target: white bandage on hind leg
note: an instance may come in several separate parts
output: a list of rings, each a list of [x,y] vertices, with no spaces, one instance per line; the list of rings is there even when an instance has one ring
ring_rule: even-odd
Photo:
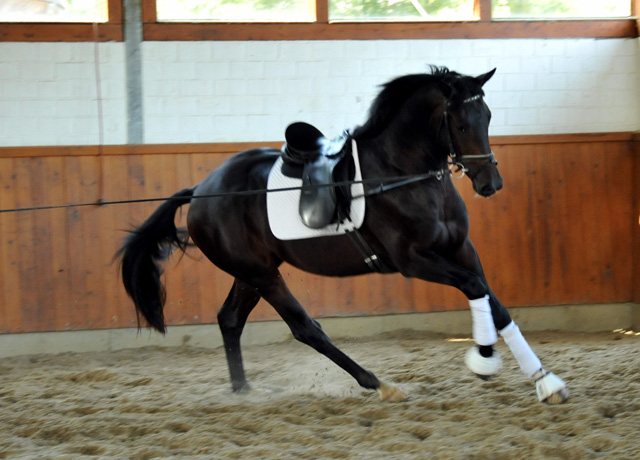
[[[540,360],[532,350],[523,336],[518,326],[513,321],[499,332],[504,339],[519,365],[522,372],[529,377],[531,377],[542,368]]]
[[[497,341],[497,335],[491,312],[491,308],[489,302],[489,296],[485,295],[484,297],[477,299],[469,300],[472,317],[472,333],[474,341],[481,346],[487,346],[495,344]]]

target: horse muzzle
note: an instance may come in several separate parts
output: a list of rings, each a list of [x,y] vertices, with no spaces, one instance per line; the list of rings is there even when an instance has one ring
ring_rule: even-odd
[[[490,197],[503,188],[503,180],[502,178],[495,168],[491,168],[495,170],[488,174],[484,170],[474,178],[472,180],[474,190],[482,197]]]

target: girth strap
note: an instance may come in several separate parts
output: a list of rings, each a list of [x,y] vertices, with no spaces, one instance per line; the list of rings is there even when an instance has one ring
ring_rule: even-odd
[[[377,256],[358,230],[359,229],[353,228],[355,229],[346,231],[346,234],[355,247],[360,253],[368,267],[374,272],[383,273],[390,273],[395,272]]]

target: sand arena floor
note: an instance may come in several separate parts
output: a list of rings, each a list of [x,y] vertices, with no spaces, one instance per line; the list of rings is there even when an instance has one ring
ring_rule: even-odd
[[[545,365],[566,380],[573,397],[564,405],[550,406],[537,402],[533,383],[523,377],[502,342],[499,346],[505,365],[501,375],[486,383],[467,372],[462,359],[470,342],[448,340],[445,336],[407,331],[401,331],[365,339],[335,341],[341,348],[381,378],[395,383],[411,396],[403,403],[381,403],[376,393],[360,389],[352,379],[325,358],[296,341],[245,348],[245,363],[254,391],[246,395],[235,395],[230,392],[223,349],[209,350],[188,347],[170,348],[151,347],[113,352],[26,356],[0,359],[0,458],[51,459],[124,458],[139,460],[157,458],[203,459],[488,459],[637,459],[640,452],[640,336],[620,333],[579,334],[547,333],[525,334]]]

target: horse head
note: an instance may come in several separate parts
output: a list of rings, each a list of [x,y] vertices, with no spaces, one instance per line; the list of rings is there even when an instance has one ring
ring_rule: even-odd
[[[491,112],[483,98],[484,94],[482,87],[493,75],[497,69],[493,70],[477,77],[466,77],[452,72],[441,81],[441,90],[444,97],[442,105],[442,121],[439,129],[441,141],[448,150],[451,165],[455,171],[464,171],[472,181],[474,190],[480,195],[486,197],[491,196],[503,187],[503,181],[497,168],[497,162],[491,149],[489,142],[488,130],[491,117]]]
[[[356,141],[370,140],[373,148],[377,150],[395,170],[405,174],[421,174],[427,171],[436,172],[446,168],[448,162],[454,171],[462,170],[471,178],[474,190],[479,194],[488,198],[502,188],[503,183],[489,142],[488,130],[491,113],[483,98],[484,94],[482,87],[495,74],[495,69],[477,77],[465,76],[444,67],[432,66],[431,73],[408,75],[397,78],[385,84],[370,108],[370,116],[366,123],[352,132]]]

